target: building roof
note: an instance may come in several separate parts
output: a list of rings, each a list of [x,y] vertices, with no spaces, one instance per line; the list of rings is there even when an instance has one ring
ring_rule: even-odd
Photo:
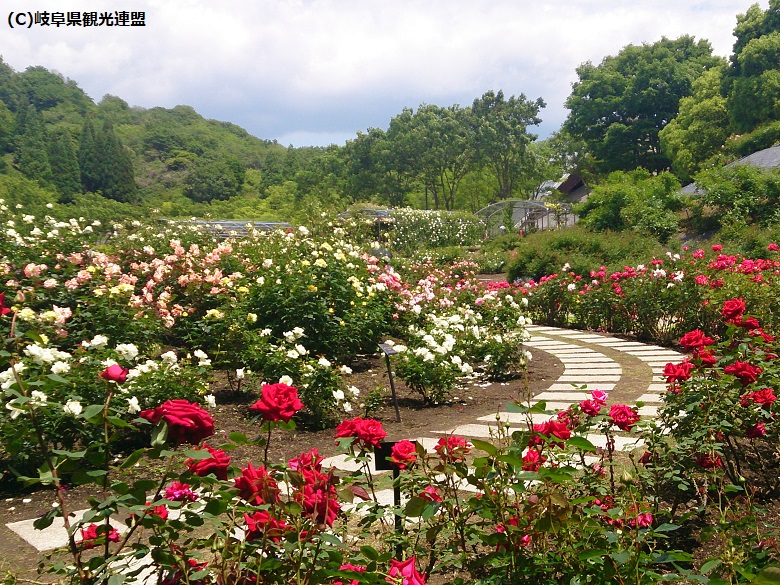
[[[774,146],[751,154],[731,163],[726,166],[731,166],[741,164],[748,164],[766,169],[780,168],[780,144]],[[697,190],[696,183],[692,183],[682,188],[681,192],[685,194],[694,194]]]

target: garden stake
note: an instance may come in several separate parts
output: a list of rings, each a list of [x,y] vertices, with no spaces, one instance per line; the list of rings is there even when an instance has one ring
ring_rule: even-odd
[[[402,532],[402,518],[398,511],[400,507],[401,498],[400,483],[399,479],[400,475],[400,470],[398,466],[391,463],[389,459],[392,453],[392,448],[398,442],[392,441],[385,441],[380,443],[379,447],[375,451],[375,471],[392,470],[393,476],[393,492],[395,512],[394,515],[396,534],[400,536]],[[403,547],[400,543],[396,545],[396,551],[395,555],[398,559],[402,558]]]
[[[390,360],[390,356],[397,354],[397,351],[391,346],[385,343],[380,343],[379,346],[383,353],[384,353],[388,374],[393,400],[396,416],[396,422],[401,422],[401,417],[396,394]]]

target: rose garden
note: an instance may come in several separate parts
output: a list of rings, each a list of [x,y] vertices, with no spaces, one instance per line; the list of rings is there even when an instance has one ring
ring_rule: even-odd
[[[780,255],[773,243],[762,259],[729,255],[717,246],[680,250],[615,272],[596,267],[587,275],[568,270],[519,284],[478,282],[475,263],[462,259],[447,264],[382,256],[376,243],[356,236],[356,227],[323,218],[319,224],[219,240],[195,224],[103,225],[34,217],[3,207],[0,301],[0,385],[5,403],[1,413],[3,490],[48,489],[57,505],[35,522],[39,528],[63,522],[69,534],[67,549],[45,565],[46,576],[74,583],[397,583],[767,583],[780,582],[777,499],[780,494],[777,406]],[[380,342],[393,347],[392,370],[432,411],[448,401],[460,380],[521,378],[531,356],[525,345],[530,323],[598,330],[679,347],[685,358],[663,369],[668,388],[656,418],[639,417],[639,404],[620,404],[601,390],[559,412],[522,396],[508,408],[526,417],[524,430],[510,432],[500,425],[489,441],[448,434],[430,448],[410,440],[395,441],[384,464],[397,469],[396,479],[376,476],[376,452],[388,434],[371,415],[369,396],[347,383],[356,356],[376,353]],[[355,472],[325,467],[316,445],[282,464],[269,459],[269,448],[295,427],[301,436],[328,428]],[[214,433],[215,384],[234,388],[255,431]],[[83,484],[94,486],[89,512],[74,517],[67,491]],[[377,501],[378,488],[397,488],[402,497],[398,507]],[[618,434],[636,439],[636,449],[622,452],[614,446]],[[587,438],[595,433],[606,437],[603,449]]]

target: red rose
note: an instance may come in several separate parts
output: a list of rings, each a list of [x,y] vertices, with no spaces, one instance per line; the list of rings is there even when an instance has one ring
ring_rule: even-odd
[[[122,384],[126,381],[129,371],[127,368],[123,368],[117,364],[113,364],[105,369],[105,370],[98,375],[104,379],[110,381],[114,381],[118,384]]]
[[[255,469],[250,462],[247,467],[242,469],[242,475],[235,478],[234,483],[234,487],[238,489],[243,500],[254,505],[260,505],[266,503],[278,503],[280,490],[277,483],[271,478],[264,466]]]
[[[692,351],[713,344],[715,340],[705,335],[700,329],[695,329],[685,334],[680,340],[680,345],[686,351]]]
[[[704,349],[696,349],[693,354],[693,359],[699,359],[702,365],[707,366],[714,366],[717,360],[712,351]]]
[[[743,386],[745,386],[756,381],[758,375],[762,373],[762,369],[761,368],[742,361],[735,361],[734,363],[724,368],[724,373],[733,375],[739,379]]]
[[[283,520],[277,519],[266,510],[255,511],[252,515],[245,513],[244,516],[246,524],[246,541],[260,540],[264,536],[269,540],[273,542],[278,542],[283,538],[284,534],[291,531],[294,528]]]
[[[639,421],[640,417],[638,413],[632,408],[624,404],[613,404],[608,415],[609,417],[617,427],[624,431],[630,431],[633,425]]]
[[[544,436],[549,438],[553,436],[562,440],[568,440],[571,436],[571,431],[567,425],[557,420],[549,420],[544,423],[538,424],[534,424],[534,431]]]
[[[214,420],[208,412],[198,405],[183,399],[177,399],[168,401],[153,409],[148,409],[140,412],[139,416],[155,424],[164,421],[168,426],[168,437],[177,445],[184,443],[197,445],[204,439],[214,434]]]
[[[211,457],[200,459],[189,458],[184,462],[190,472],[200,477],[204,477],[212,473],[220,480],[227,480],[227,472],[231,458],[222,450],[213,448],[205,444],[204,447],[211,455]]]
[[[392,558],[391,564],[386,581],[390,583],[396,584],[400,581],[401,585],[425,585],[425,577],[417,571],[415,565],[417,557],[413,556],[405,561],[398,561]]]
[[[694,366],[691,362],[684,361],[678,364],[672,363],[667,363],[664,369],[663,374],[666,378],[669,384],[686,380],[690,377],[690,373]]]
[[[723,467],[723,463],[721,457],[717,454],[712,455],[710,454],[705,454],[696,459],[696,464],[705,469],[710,469],[719,468]]]
[[[431,502],[442,502],[442,498],[438,490],[435,486],[426,486],[423,491],[418,494],[418,497],[427,500]]]
[[[449,462],[464,461],[466,456],[470,451],[472,445],[462,437],[450,435],[445,437],[440,438],[434,449],[444,462]]]
[[[541,455],[541,451],[535,448],[531,447],[526,452],[522,458],[523,463],[522,468],[525,471],[538,471],[546,459],[545,457]]]
[[[408,440],[403,440],[394,444],[391,449],[390,461],[400,469],[405,469],[415,463],[417,459],[416,448],[416,443]]]
[[[103,536],[110,542],[119,542],[122,538],[116,529],[111,527],[107,528],[105,524],[99,524],[92,523],[85,528],[81,528],[81,535],[82,539],[80,543],[81,548],[86,549],[91,549],[101,543]]]
[[[336,490],[334,484],[334,479],[332,475],[327,475],[315,470],[306,470],[302,472],[304,483],[294,494],[294,499],[303,506],[305,512],[310,515],[313,521],[318,524],[324,524],[328,526],[332,526],[341,507],[336,498]]]
[[[764,388],[747,394],[741,397],[741,406],[746,407],[752,402],[768,408],[778,399],[774,394],[772,389],[768,388]]]
[[[379,421],[372,419],[364,419],[359,416],[353,419],[342,421],[336,428],[335,438],[343,438],[354,437],[361,450],[367,451],[379,447],[380,443],[387,435]]]
[[[711,248],[714,252],[718,252],[722,251],[722,245],[718,244],[715,244],[711,246]]]
[[[300,410],[305,407],[298,397],[298,391],[296,387],[289,386],[283,383],[275,384],[264,384],[261,390],[261,397],[257,402],[250,406],[250,410],[256,411],[260,413],[265,421],[282,421],[287,422]]]
[[[288,464],[291,470],[301,472],[306,470],[321,471],[321,464],[324,458],[320,455],[317,448],[314,448],[309,451],[304,453],[288,461]]]
[[[736,320],[742,316],[746,309],[746,305],[742,298],[736,298],[725,301],[721,311],[723,317],[728,321]]]
[[[2,316],[7,314],[11,312],[11,309],[5,306],[5,295],[4,293],[0,293],[0,316]]]

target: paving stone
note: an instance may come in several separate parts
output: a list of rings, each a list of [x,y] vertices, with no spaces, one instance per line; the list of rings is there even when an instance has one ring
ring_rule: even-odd
[[[644,443],[636,437],[618,436],[614,437],[616,451],[630,451],[636,448],[641,447]],[[606,449],[606,436],[602,434],[591,434],[586,437],[593,445]]]
[[[603,354],[594,350],[590,348],[575,348],[577,349],[557,350],[552,350],[547,352],[557,356],[568,356],[589,355],[598,356],[605,360],[607,358]]]
[[[645,393],[640,396],[637,400],[637,402],[651,403],[662,404],[663,402],[662,395],[653,393]]]
[[[324,459],[322,462],[323,467],[339,469],[339,470],[351,472],[364,470],[363,463],[357,461],[345,454],[340,454],[335,456]],[[382,474],[383,473],[389,473],[389,470],[377,471],[374,461],[374,454],[370,452],[369,456],[371,460],[369,463],[372,473]]]
[[[615,375],[620,376],[622,373],[622,368],[617,365],[612,366],[584,364],[573,364],[575,365],[566,364],[564,374],[567,375]]]
[[[537,400],[552,401],[569,401],[572,403],[582,401],[591,397],[589,393],[585,392],[543,392],[533,397]]]
[[[497,435],[498,429],[496,425],[476,424],[468,424],[459,426],[452,430],[432,431],[436,434],[443,434],[447,435],[452,434],[460,436],[479,438],[489,438]],[[505,431],[510,434],[516,431],[522,431],[527,429],[523,426],[510,427]]]
[[[653,392],[666,393],[668,390],[668,386],[665,381],[662,383],[653,383],[649,384],[647,389],[649,392]]]
[[[557,357],[566,365],[575,365],[580,364],[584,366],[592,364],[613,364],[617,363],[601,354],[593,351],[592,355],[583,353],[579,353],[563,356],[559,354],[554,355]]]
[[[32,519],[5,524],[6,526],[39,551],[47,551],[66,546],[68,545],[68,540],[67,531],[64,526],[62,518],[55,518],[54,522],[48,527],[42,530],[35,529],[33,525],[36,519]],[[72,513],[71,524],[81,519],[87,510],[80,510]],[[121,533],[127,532],[128,528],[124,525],[116,521],[111,525]],[[77,540],[81,539],[79,534]]]
[[[596,384],[592,383],[584,384],[577,384],[576,387],[570,383],[554,383],[548,387],[548,392],[555,392],[557,395],[560,392],[571,392],[575,390],[580,390],[588,393],[594,390],[610,391],[617,385],[613,383],[604,383]],[[535,398],[539,398],[538,394]]]
[[[569,375],[563,374],[558,379],[559,382],[575,382],[588,383],[611,382],[620,382],[620,375]]]
[[[658,406],[654,405],[646,405],[638,409],[639,414],[644,417],[653,417],[651,418],[657,417],[658,413]]]

